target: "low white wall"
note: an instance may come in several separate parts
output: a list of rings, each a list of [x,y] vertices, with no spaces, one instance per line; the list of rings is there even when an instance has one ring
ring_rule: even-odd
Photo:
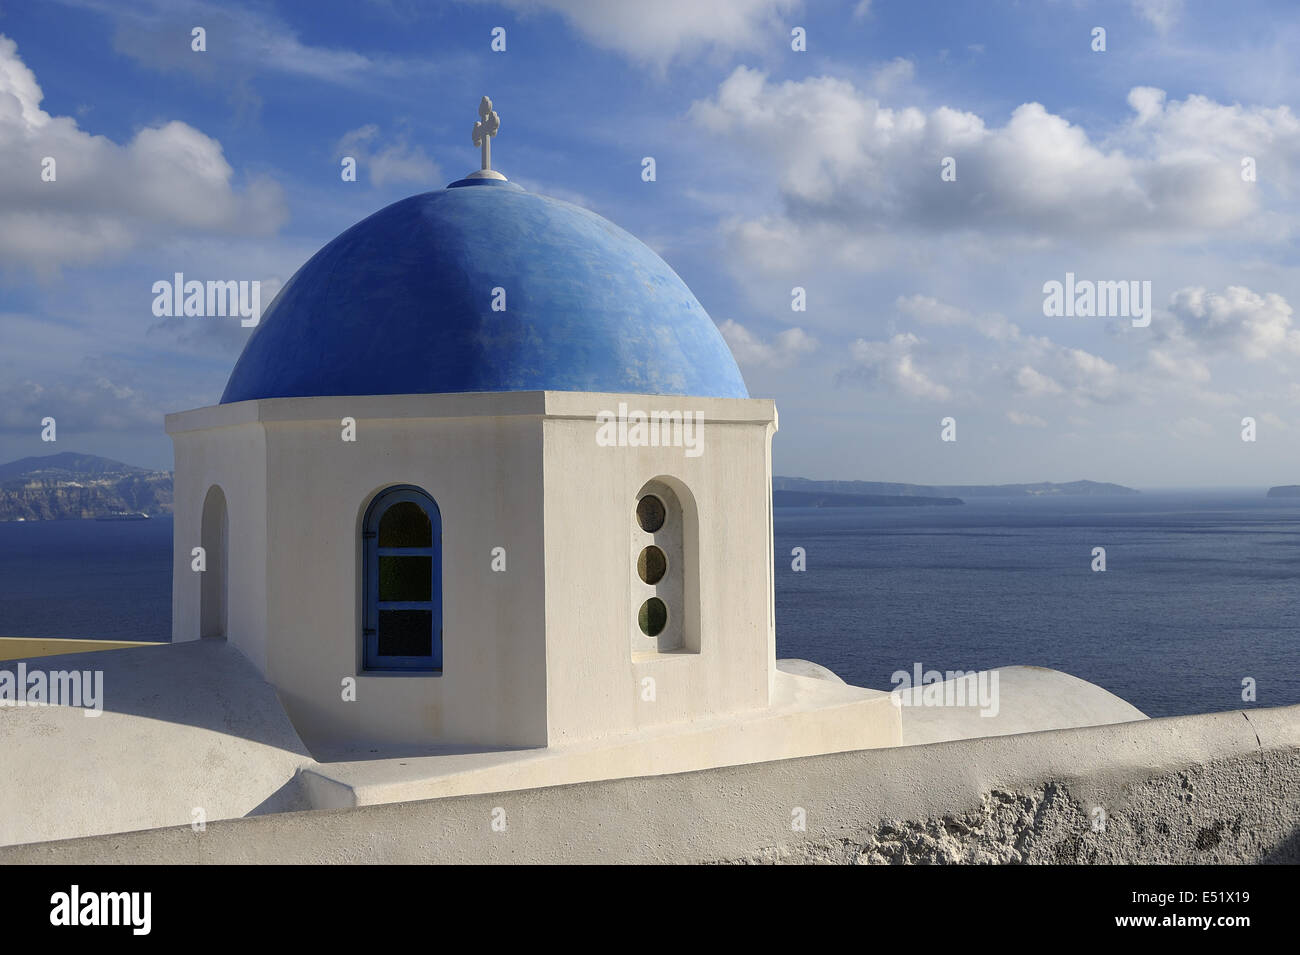
[[[621,863],[737,861],[764,862],[1299,862],[1300,854],[1300,706],[1131,722],[1115,725],[838,754],[682,774],[341,810],[298,812],[213,823],[202,834],[185,827],[0,849],[0,863]],[[1104,832],[1092,829],[1098,806],[1106,812]],[[804,810],[806,831],[792,829],[795,810]],[[505,820],[505,831],[493,831],[493,818]]]
[[[298,769],[314,764],[281,707],[273,687],[262,681],[249,660],[222,640],[197,641],[75,653],[0,663],[0,670],[81,673],[103,711],[91,716],[76,706],[0,706],[0,845],[64,838],[72,835],[194,823],[198,810],[206,821],[309,806],[296,782]]]

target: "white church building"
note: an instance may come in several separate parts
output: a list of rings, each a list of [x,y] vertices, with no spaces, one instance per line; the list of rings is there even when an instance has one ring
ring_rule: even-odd
[[[666,771],[899,743],[899,714],[885,693],[777,669],[774,617],[771,446],[778,420],[772,400],[752,398],[721,334],[689,289],[662,259],[630,234],[584,208],[526,191],[490,168],[488,147],[499,121],[485,97],[475,129],[484,168],[446,187],[397,202],[342,233],[307,262],[282,289],[246,345],[218,405],[167,416],[175,451],[174,641],[224,639],[238,648],[275,689],[296,730],[315,756],[437,754],[594,744],[619,747],[613,773]]]

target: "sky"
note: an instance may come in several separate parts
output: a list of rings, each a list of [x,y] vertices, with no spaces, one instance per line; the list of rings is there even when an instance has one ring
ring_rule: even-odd
[[[772,455],[776,474],[937,484],[1094,480],[1146,487],[1300,484],[1300,267],[1300,122],[1291,106],[1299,88],[1300,7],[1290,2],[995,0],[984,2],[765,0],[622,2],[587,0],[268,2],[181,0],[0,0],[0,461],[60,451],[90,452],[149,467],[173,466],[163,414],[216,403],[249,332],[237,318],[158,318],[153,283],[186,278],[261,281],[263,305],[320,246],[396,199],[443,186],[479,167],[470,134],[481,95],[490,95],[502,120],[493,165],[526,188],[586,206],[643,239],[681,275],[725,335],[753,395],[775,399],[781,420]],[[1077,282],[1122,282],[1138,294],[1126,315],[1048,314],[1046,288]],[[41,441],[43,418],[57,419],[57,442]],[[340,175],[342,156],[357,159],[356,182]]]

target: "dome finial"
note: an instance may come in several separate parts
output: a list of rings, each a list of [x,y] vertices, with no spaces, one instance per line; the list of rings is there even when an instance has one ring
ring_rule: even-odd
[[[480,120],[475,123],[472,132],[472,143],[482,148],[481,169],[471,174],[466,178],[486,178],[503,180],[507,178],[491,168],[490,140],[497,135],[500,125],[500,118],[493,108],[492,100],[486,94],[481,100],[478,109]]]

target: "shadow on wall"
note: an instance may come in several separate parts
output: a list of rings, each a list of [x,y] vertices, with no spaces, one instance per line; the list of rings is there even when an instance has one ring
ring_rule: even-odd
[[[204,552],[205,571],[201,577],[200,614],[200,636],[205,638],[214,637],[225,637],[227,630],[227,595],[229,524],[226,498],[220,486],[214,485],[208,491],[203,504],[200,541]]]
[[[184,643],[61,655],[0,663],[0,668],[15,672],[20,661],[28,671],[102,673],[102,707],[105,712],[129,715],[180,725],[194,726],[307,756],[311,756],[284,712],[273,686],[263,680],[251,662],[224,640],[201,640]]]
[[[1260,861],[1269,864],[1300,864],[1300,828],[1296,828],[1287,838],[1279,843],[1266,853]]]

